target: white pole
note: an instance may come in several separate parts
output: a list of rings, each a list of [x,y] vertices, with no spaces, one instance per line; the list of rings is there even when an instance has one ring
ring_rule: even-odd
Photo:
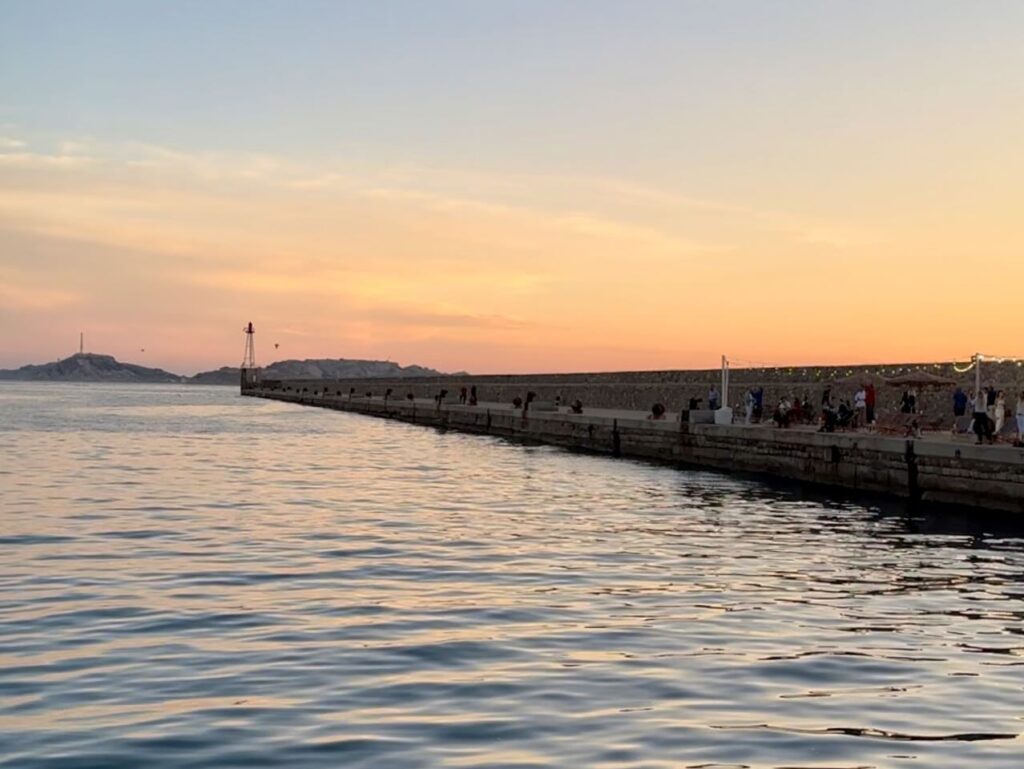
[[[983,356],[979,353],[976,353],[975,358],[975,368],[976,372],[975,381],[975,398],[981,393],[981,364]],[[971,408],[974,408],[973,404]]]
[[[729,384],[728,379],[728,362],[726,356],[722,354],[722,390],[720,398],[720,407],[724,407],[728,405],[728,388]]]

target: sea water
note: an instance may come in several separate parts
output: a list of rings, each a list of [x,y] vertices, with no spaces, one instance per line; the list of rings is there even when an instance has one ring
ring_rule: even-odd
[[[231,388],[0,383],[0,767],[23,769],[298,767],[808,767],[1021,768],[1024,753],[1024,527],[963,515],[906,515],[875,500],[819,497],[749,479],[585,455],[240,396]]]

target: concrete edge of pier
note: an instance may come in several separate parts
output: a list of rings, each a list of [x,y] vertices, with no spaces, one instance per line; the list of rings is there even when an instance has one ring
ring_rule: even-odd
[[[698,424],[676,421],[653,421],[639,415],[573,414],[562,411],[523,412],[501,404],[470,406],[417,401],[296,393],[250,386],[242,391],[244,395],[404,421],[410,423],[537,442],[603,454],[777,477],[829,487],[893,496],[918,504],[950,505],[1004,513],[1024,513],[1024,451],[1007,446],[981,446],[927,439],[912,439],[866,433],[822,433],[803,430],[784,430],[761,426]]]

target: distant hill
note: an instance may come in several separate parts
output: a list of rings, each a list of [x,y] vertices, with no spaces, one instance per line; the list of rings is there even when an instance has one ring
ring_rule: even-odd
[[[182,376],[159,369],[123,363],[108,355],[81,353],[56,362],[37,365],[28,365],[12,370],[0,370],[0,380],[72,382],[105,382],[178,383],[238,386],[240,381],[240,370],[236,367],[227,367],[199,373],[191,377]],[[413,365],[404,367],[389,361],[350,360],[346,359],[308,359],[279,361],[262,369],[262,377],[270,379],[318,379],[385,378],[425,376],[437,376],[442,374],[434,369]]]
[[[308,359],[304,360],[286,360],[273,363],[262,369],[261,376],[266,379],[337,379],[360,378],[392,378],[442,375],[437,370],[416,365],[404,366],[388,361],[353,360],[347,359]],[[232,367],[224,367],[213,371],[202,372],[188,379],[189,384],[214,384],[239,385],[240,369]]]
[[[305,360],[288,360],[276,362],[263,369],[262,377],[272,379],[326,379],[437,376],[441,373],[436,370],[416,365],[405,366],[389,361],[356,360],[344,359],[307,359]]]
[[[0,370],[0,380],[82,382],[127,382],[150,383],[178,383],[184,380],[181,376],[156,368],[151,368],[119,362],[112,356],[87,353],[81,353],[56,362],[37,365],[28,365],[12,370]]]
[[[239,386],[240,382],[240,369],[236,367],[223,367],[219,369],[199,373],[186,379],[187,384],[210,385],[222,385]]]

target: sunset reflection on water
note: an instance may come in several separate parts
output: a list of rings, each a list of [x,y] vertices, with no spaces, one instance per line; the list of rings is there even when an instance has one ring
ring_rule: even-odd
[[[1003,525],[936,516],[913,520],[851,499],[816,499],[747,479],[626,462],[240,397],[230,388],[2,384],[0,390],[0,754],[1,767],[588,766],[1019,767],[1021,723],[1024,539]]]

